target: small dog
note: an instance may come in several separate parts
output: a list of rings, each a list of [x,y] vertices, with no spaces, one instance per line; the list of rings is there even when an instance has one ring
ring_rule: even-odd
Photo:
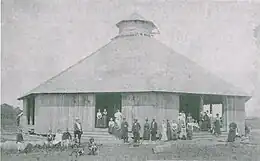
[[[77,161],[77,159],[79,156],[83,156],[85,154],[84,147],[80,147],[78,143],[75,141],[73,145],[72,143],[72,149],[73,149],[71,153],[68,155],[71,157],[71,161]]]

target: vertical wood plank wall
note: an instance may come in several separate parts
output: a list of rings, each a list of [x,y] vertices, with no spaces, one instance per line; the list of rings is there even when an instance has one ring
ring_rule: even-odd
[[[25,130],[23,131],[28,131],[28,127],[27,114],[27,99],[24,99],[23,102],[23,114],[21,118],[20,123],[21,127]]]
[[[237,123],[240,133],[241,134],[245,134],[245,99],[241,97],[226,97],[226,101],[224,103],[226,104],[227,118],[227,125],[228,125],[232,122],[233,122]]]
[[[226,97],[223,97],[222,110],[223,125],[223,129],[222,127],[223,131],[228,131],[228,123],[227,119],[228,115],[227,117],[228,113],[227,114],[228,108],[227,101]]]
[[[234,114],[236,116],[234,116],[237,123],[240,131],[242,133],[240,134],[245,134],[245,116],[246,118],[245,113],[245,99],[241,97],[235,97],[234,100],[235,111]]]
[[[158,124],[159,125],[160,125],[163,119],[176,120],[179,112],[179,96],[175,94],[168,93],[151,92],[147,93],[126,93],[122,94],[122,113],[126,118],[131,128],[133,121],[133,119],[137,118],[142,127],[141,133],[142,132],[144,123],[145,121],[146,116],[149,120],[150,123],[153,118],[155,118]]]
[[[47,133],[50,128],[54,133],[59,129],[65,130],[67,127],[69,130],[73,130],[73,126],[75,118],[77,117],[81,120],[83,129],[84,131],[88,131],[94,129],[95,109],[95,98],[93,94],[44,94],[36,96],[35,101],[35,131],[38,133]]]

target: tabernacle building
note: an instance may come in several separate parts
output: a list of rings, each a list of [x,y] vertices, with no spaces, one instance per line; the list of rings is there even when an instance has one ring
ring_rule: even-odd
[[[127,19],[121,21],[116,24],[119,29],[119,34],[106,45],[95,52],[64,71],[43,83],[19,99],[23,101],[24,113],[27,119],[27,126],[33,126],[36,133],[47,133],[49,129],[56,130],[59,128],[64,129],[68,128],[72,130],[75,117],[80,117],[84,131],[96,130],[96,116],[97,110],[106,108],[108,113],[108,117],[113,117],[118,108],[131,124],[134,118],[137,118],[142,125],[146,116],[151,120],[154,116],[159,124],[164,119],[177,120],[178,113],[181,111],[192,114],[193,118],[198,120],[204,104],[221,104],[222,108],[223,126],[222,130],[226,131],[229,123],[236,122],[242,134],[244,133],[245,119],[245,103],[251,98],[247,94],[211,73],[186,57],[177,53],[154,38],[153,35],[160,33],[156,26],[152,21],[146,20],[138,14],[133,14]]]

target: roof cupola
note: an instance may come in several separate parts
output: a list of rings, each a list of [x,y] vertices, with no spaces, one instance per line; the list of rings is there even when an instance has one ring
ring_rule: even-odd
[[[158,29],[152,21],[149,21],[143,18],[143,17],[136,13],[133,13],[130,17],[117,23],[116,25],[119,29],[119,35],[116,37],[134,36],[147,36],[151,37],[152,36],[155,34],[159,34],[159,30]]]

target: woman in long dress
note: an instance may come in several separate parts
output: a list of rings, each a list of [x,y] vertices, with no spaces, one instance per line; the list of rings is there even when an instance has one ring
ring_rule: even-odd
[[[115,121],[115,125],[113,129],[114,129],[114,132],[113,132],[115,136],[119,139],[121,139],[121,128],[120,130],[121,125],[120,125],[116,122]]]
[[[218,115],[217,113],[216,118],[214,122],[214,133],[217,137],[218,136],[221,134],[220,126],[220,122],[219,113]]]
[[[180,126],[181,130],[180,128],[180,133],[179,137],[180,139],[184,139],[184,141],[187,137],[186,124],[184,116],[182,115],[181,119],[180,120]]]
[[[205,111],[203,118],[202,127],[202,131],[208,131],[209,126],[210,122],[209,117]]]
[[[121,127],[120,128],[122,120],[122,115],[120,111],[118,109],[117,111],[114,115],[116,124],[119,126],[120,129]]]
[[[176,121],[173,120],[171,125],[172,131],[172,140],[177,140],[178,138],[178,123],[177,125]]]
[[[97,122],[97,126],[98,128],[102,127],[102,114],[99,108],[96,116],[97,118],[96,124]]]
[[[143,136],[143,140],[150,140],[150,124],[148,122],[148,118],[146,118],[145,121],[146,121],[144,125],[144,131]]]
[[[181,115],[183,114],[179,113],[178,120],[178,133],[180,133],[181,129],[181,125],[183,124],[182,121],[183,116]]]
[[[169,120],[167,120],[167,137],[168,141],[172,140],[172,133],[171,122],[170,124]]]
[[[161,137],[162,135],[161,139],[162,141],[166,141],[167,139],[167,125],[164,119],[161,126]]]
[[[107,119],[107,113],[106,109],[104,109],[102,117],[103,123],[103,127],[106,128],[107,128],[107,121],[108,117]]]
[[[113,118],[110,118],[109,125],[108,124],[109,128],[108,126],[108,132],[109,134],[113,134],[114,130],[115,122],[114,123]]]

